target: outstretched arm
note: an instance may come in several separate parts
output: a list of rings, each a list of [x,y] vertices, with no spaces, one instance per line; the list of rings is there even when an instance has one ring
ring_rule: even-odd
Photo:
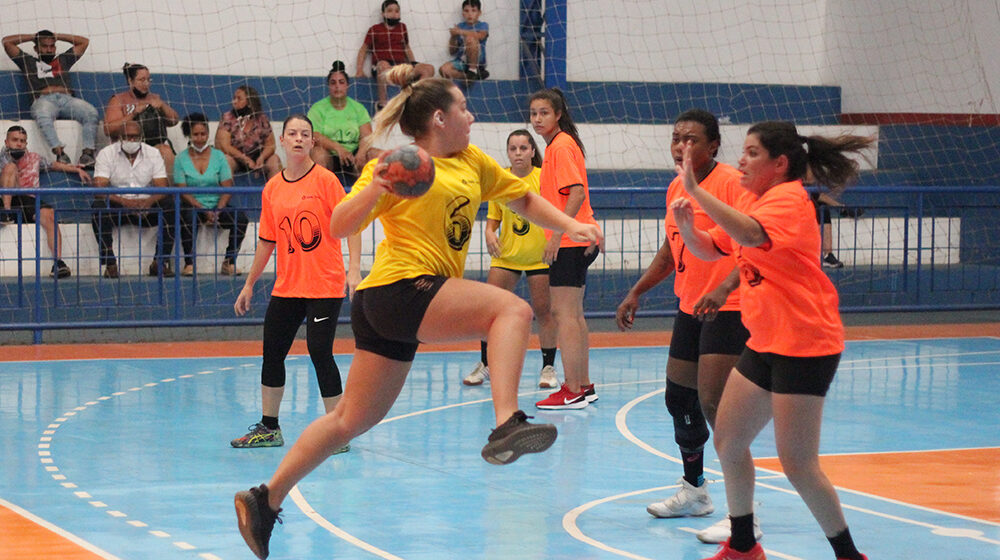
[[[509,201],[507,205],[513,210],[541,227],[566,234],[574,241],[581,242],[589,242],[592,247],[599,245],[603,238],[603,233],[598,226],[579,222],[572,217],[558,209],[541,196],[533,193],[528,193],[523,197]]]

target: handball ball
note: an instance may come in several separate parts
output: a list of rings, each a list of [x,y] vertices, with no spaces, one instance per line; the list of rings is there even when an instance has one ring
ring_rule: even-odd
[[[427,192],[433,183],[435,175],[435,167],[433,159],[425,150],[414,144],[407,144],[388,151],[379,160],[387,165],[381,175],[390,182],[393,192],[397,195],[404,198],[416,198]]]

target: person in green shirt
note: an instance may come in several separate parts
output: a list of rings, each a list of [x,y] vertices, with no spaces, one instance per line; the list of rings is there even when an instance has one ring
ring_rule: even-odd
[[[359,172],[367,161],[377,156],[378,150],[368,149],[365,154],[358,154],[359,144],[372,133],[371,117],[363,105],[348,96],[349,78],[343,62],[338,60],[333,63],[326,80],[329,90],[329,95],[313,104],[309,110],[307,115],[314,125],[315,146],[310,155],[314,161],[336,173],[345,187],[349,188],[357,178]]]

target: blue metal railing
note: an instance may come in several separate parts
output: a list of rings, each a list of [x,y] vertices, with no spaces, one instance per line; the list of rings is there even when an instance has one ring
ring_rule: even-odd
[[[91,227],[91,202],[96,194],[122,193],[121,189],[74,188],[0,189],[0,194],[36,194],[36,217],[44,200],[53,205],[64,235],[63,254],[75,273],[68,279],[49,278],[48,269],[54,261],[44,245],[41,224],[14,223],[0,227],[0,331],[28,330],[39,343],[45,330],[61,329],[236,326],[261,324],[273,279],[273,265],[256,287],[250,315],[237,318],[231,308],[246,278],[219,275],[220,240],[197,254],[199,275],[182,277],[181,232],[182,193],[233,194],[233,203],[252,217],[240,255],[243,263],[250,263],[256,240],[255,217],[259,211],[260,186],[201,189],[167,187],[129,190],[134,193],[170,195],[174,206],[175,249],[171,256],[177,276],[169,278],[124,274],[116,280],[101,277]],[[1000,309],[1000,187],[872,187],[847,190],[843,202],[862,211],[834,220],[835,249],[848,266],[827,271],[841,293],[841,311],[887,311]],[[595,212],[608,236],[606,252],[590,269],[585,306],[589,317],[608,317],[651,260],[663,239],[664,188],[597,188],[590,193]],[[677,312],[670,279],[644,296],[642,315],[665,316]],[[471,241],[466,277],[484,279],[491,259],[480,239]],[[140,244],[126,247],[119,236],[117,258],[142,264],[153,255]],[[379,232],[369,227],[364,236],[363,268],[370,264]],[[131,232],[134,240],[142,240],[143,227]],[[345,304],[341,320],[346,323],[350,304]]]

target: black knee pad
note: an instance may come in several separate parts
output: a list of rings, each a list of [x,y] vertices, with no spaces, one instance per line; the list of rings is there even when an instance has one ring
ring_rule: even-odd
[[[675,434],[675,441],[683,451],[700,451],[709,438],[709,431],[707,422],[702,412],[697,390],[681,386],[668,380],[665,398],[667,410],[673,418]]]

